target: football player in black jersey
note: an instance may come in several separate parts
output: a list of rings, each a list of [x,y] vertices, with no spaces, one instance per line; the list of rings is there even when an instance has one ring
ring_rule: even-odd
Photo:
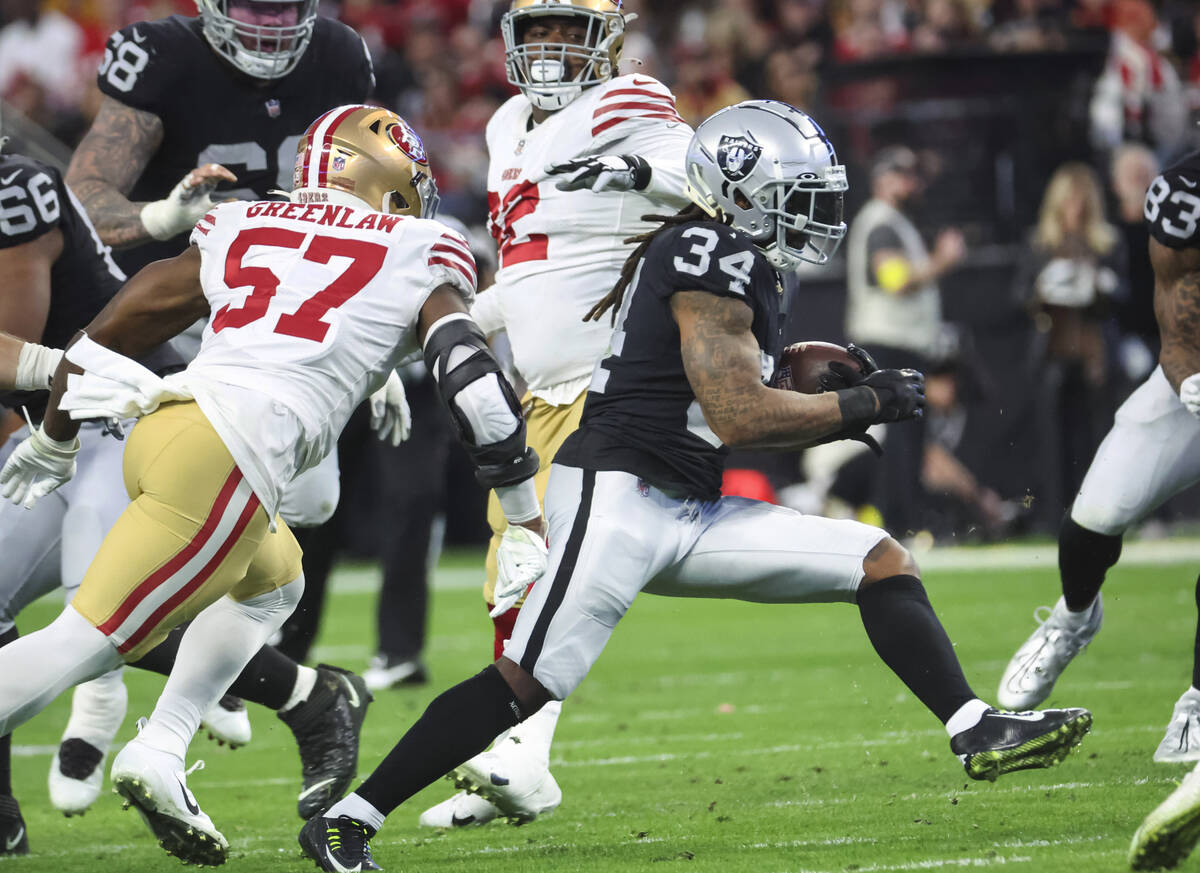
[[[482,672],[439,696],[359,789],[301,830],[300,844],[323,870],[376,869],[367,843],[392,809],[552,699],[563,699],[579,685],[638,592],[783,603],[831,601],[857,602],[868,636],[883,660],[943,723],[970,777],[981,779],[1059,762],[1090,728],[1091,714],[1081,709],[1004,714],[978,699],[965,680],[950,642],[932,610],[910,554],[884,531],[852,521],[822,519],[745,498],[722,498],[719,485],[728,445],[786,449],[860,433],[872,423],[899,421],[921,414],[924,377],[912,370],[843,371],[842,387],[815,396],[767,387],[779,352],[780,271],[827,260],[845,231],[840,208],[846,177],[825,134],[807,115],[775,101],[750,101],[721,111],[698,126],[687,152],[689,195],[696,205],[642,237],[615,289],[588,316],[615,313],[611,352],[595,369],[580,428],[567,439],[554,461],[545,499],[551,557],[545,576],[533,586],[502,657]]]
[[[198,0],[199,17],[177,16],[130,25],[111,35],[96,79],[103,98],[95,120],[73,156],[66,179],[87,210],[103,242],[117,250],[115,260],[130,276],[147,263],[183,252],[191,229],[216,198],[270,199],[272,189],[290,189],[297,144],[311,120],[335,106],[365,101],[375,87],[371,61],[361,37],[340,22],[317,15],[317,0]],[[335,455],[292,491],[298,506],[285,506],[283,515],[296,529],[320,524],[334,512],[339,488]],[[96,795],[103,751],[73,758],[75,766],[51,768],[52,799],[63,812],[82,811]],[[88,712],[102,712],[117,689],[104,690],[103,681],[79,686],[73,704],[74,735],[89,734],[91,748],[107,748],[101,717],[89,719]],[[249,739],[249,724],[239,700],[226,698],[233,711],[214,712],[208,724],[215,735],[235,744]],[[198,335],[190,334],[175,341],[176,347],[191,355],[198,349]],[[318,794],[300,798],[301,813],[332,798]]]
[[[36,421],[46,406],[48,382],[67,342],[99,313],[126,280],[57,169],[26,157],[0,153],[0,273],[6,280],[0,288],[0,332],[0,358],[0,408],[22,409]],[[81,430],[76,479],[29,510],[0,502],[0,647],[17,638],[15,617],[26,604],[61,584],[70,600],[106,533],[128,502],[121,476],[122,442],[104,435],[101,423],[85,423]],[[304,818],[330,803],[348,788],[357,764],[358,734],[369,697],[360,679],[331,668],[307,669],[268,647],[259,652],[233,686],[234,693],[278,711],[297,737],[304,769],[299,811]],[[125,692],[118,670],[101,682],[99,696],[83,717],[70,723],[52,766],[51,800],[67,814],[84,812],[99,792],[105,753],[125,715]],[[0,854],[29,851],[10,781],[10,736],[0,737]],[[135,664],[165,675],[171,671],[183,628]],[[165,346],[142,362],[158,372],[181,367],[183,362]],[[28,433],[22,428],[0,446],[1,465]]]

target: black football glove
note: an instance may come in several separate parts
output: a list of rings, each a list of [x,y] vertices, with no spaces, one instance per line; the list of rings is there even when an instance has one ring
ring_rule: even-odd
[[[884,423],[902,421],[922,417],[925,403],[924,374],[912,369],[885,369],[877,370],[864,378],[859,384],[873,390],[878,398],[879,404],[873,423]]]
[[[565,176],[556,183],[556,189],[567,191],[589,189],[594,192],[644,190],[651,180],[651,167],[644,158],[634,155],[597,155],[548,165],[545,169],[546,174]]]

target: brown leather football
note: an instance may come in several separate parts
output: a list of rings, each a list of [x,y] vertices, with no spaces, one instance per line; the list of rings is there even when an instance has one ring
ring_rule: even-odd
[[[842,363],[858,372],[862,371],[861,363],[840,345],[818,341],[807,341],[793,344],[785,348],[781,354],[772,385],[776,388],[810,394],[821,393],[820,377],[827,372],[829,363],[834,361]]]

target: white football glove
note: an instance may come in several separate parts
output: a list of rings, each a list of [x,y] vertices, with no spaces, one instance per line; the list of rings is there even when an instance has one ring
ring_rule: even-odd
[[[0,471],[0,495],[14,503],[28,509],[32,508],[37,501],[71,479],[76,469],[75,457],[80,447],[78,437],[69,442],[58,441],[46,436],[40,426],[31,430],[31,435],[16,447]]]
[[[146,204],[140,212],[141,221],[147,232],[156,240],[166,240],[191,229],[216,203],[209,195],[221,181],[236,181],[236,176],[229,170],[217,164],[207,164],[189,172],[171,191],[166,198]]]
[[[524,594],[528,587],[539,579],[546,571],[548,564],[548,550],[544,539],[528,528],[510,523],[504,533],[497,553],[498,575],[493,598],[495,604],[488,614],[494,618],[508,611]]]
[[[1180,397],[1183,404],[1193,416],[1200,418],[1200,372],[1187,377],[1181,384]]]
[[[634,155],[600,155],[551,164],[544,169],[548,175],[565,175],[556,184],[557,189],[567,191],[589,188],[592,192],[642,190],[650,183],[651,169],[645,158]]]
[[[381,441],[390,441],[394,447],[408,439],[411,433],[411,414],[402,380],[394,369],[390,374],[384,386],[369,396],[371,418],[370,423],[371,427]]]

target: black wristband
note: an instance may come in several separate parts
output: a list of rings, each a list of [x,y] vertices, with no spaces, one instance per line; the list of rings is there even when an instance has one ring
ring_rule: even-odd
[[[631,164],[633,173],[633,189],[640,191],[644,190],[649,186],[651,179],[652,169],[647,161],[639,155],[625,155],[621,156]]]
[[[837,396],[844,428],[873,424],[877,414],[877,398],[873,389],[865,386],[859,386],[852,388],[839,390],[834,392]]]

